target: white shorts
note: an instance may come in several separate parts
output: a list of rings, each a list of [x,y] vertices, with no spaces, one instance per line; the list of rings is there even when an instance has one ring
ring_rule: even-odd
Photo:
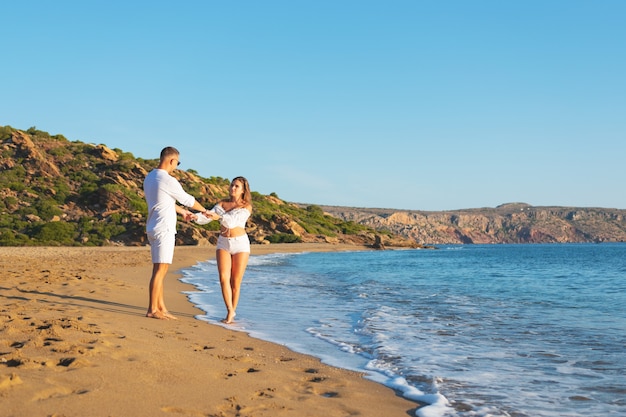
[[[171,264],[173,260],[174,249],[175,245],[175,239],[176,235],[174,233],[152,232],[148,232],[147,235],[151,250],[152,263],[158,263]]]
[[[229,238],[220,235],[218,238],[216,250],[224,250],[228,252],[232,255],[243,252],[250,252],[250,243],[248,235],[246,234],[237,237]]]

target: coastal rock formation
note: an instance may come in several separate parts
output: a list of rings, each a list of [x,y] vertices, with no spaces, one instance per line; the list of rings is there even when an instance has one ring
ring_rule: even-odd
[[[321,206],[326,212],[341,219],[352,221],[379,229],[386,229],[423,244],[514,243],[554,243],[577,242],[626,242],[626,210],[598,208],[549,207],[537,207],[522,203],[509,203],[493,208],[470,209],[439,212],[354,208],[327,206]]]

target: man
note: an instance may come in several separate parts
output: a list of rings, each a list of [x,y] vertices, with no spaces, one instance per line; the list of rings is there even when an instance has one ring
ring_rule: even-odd
[[[165,308],[163,293],[163,282],[173,258],[174,251],[177,219],[177,213],[181,214],[188,221],[192,213],[176,204],[176,202],[204,213],[206,209],[192,196],[184,191],[180,183],[170,174],[180,165],[179,151],[172,147],[166,147],[161,151],[159,165],[146,176],[143,186],[146,200],[148,205],[148,217],[146,227],[147,236],[151,247],[151,255],[153,267],[149,290],[149,305],[146,316],[151,318],[162,319],[177,319]]]

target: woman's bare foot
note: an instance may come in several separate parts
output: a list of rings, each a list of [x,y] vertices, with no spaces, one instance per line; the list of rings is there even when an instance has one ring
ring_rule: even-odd
[[[228,312],[227,316],[226,318],[221,321],[226,324],[230,324],[234,322],[234,319],[236,315],[237,314],[233,311],[234,312]]]

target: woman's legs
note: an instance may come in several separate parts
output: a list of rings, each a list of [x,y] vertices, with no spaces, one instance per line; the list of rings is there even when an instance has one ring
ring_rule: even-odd
[[[245,252],[241,252],[231,256],[228,251],[221,249],[217,249],[216,256],[219,276],[223,299],[227,310],[227,315],[223,322],[228,323],[232,323],[236,314],[236,308],[239,300],[241,283],[248,263],[249,253]]]
[[[234,309],[232,303],[232,290],[230,284],[230,278],[232,261],[230,253],[227,251],[219,248],[216,252],[216,257],[219,277],[223,300],[227,310],[227,317],[222,321],[228,322],[230,316],[230,322],[234,317]]]
[[[239,301],[241,285],[242,281],[247,265],[249,257],[249,253],[245,252],[241,252],[232,256],[232,265],[230,283],[232,294],[232,301],[233,309],[236,310]]]

